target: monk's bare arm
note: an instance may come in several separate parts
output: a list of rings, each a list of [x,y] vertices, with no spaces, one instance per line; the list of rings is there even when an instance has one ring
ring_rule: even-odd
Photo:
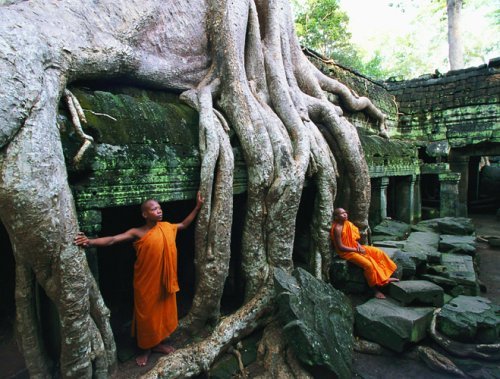
[[[355,252],[364,253],[364,249],[360,250],[360,246],[359,243],[357,248],[352,248],[347,246],[342,243],[341,235],[342,231],[342,225],[335,225],[334,230],[334,239],[335,245],[337,249],[343,252]]]
[[[198,190],[197,197],[197,202],[195,207],[190,213],[181,223],[177,224],[177,229],[180,230],[186,229],[192,222],[195,218],[204,201],[203,197],[202,197],[200,192]]]
[[[103,247],[110,246],[116,244],[125,242],[132,241],[140,237],[137,227],[122,233],[112,236],[103,237],[92,239],[90,239],[81,232],[75,237],[74,242],[75,245],[85,247]]]

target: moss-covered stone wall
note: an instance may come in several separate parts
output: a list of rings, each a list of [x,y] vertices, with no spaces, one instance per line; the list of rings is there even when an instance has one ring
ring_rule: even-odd
[[[83,127],[95,140],[77,167],[71,162],[81,144],[71,126],[65,105],[61,105],[60,122],[70,182],[80,216],[88,224],[99,225],[99,209],[137,204],[150,197],[166,202],[193,198],[199,183],[198,116],[195,111],[179,101],[178,94],[113,84],[82,83],[71,88],[83,107],[88,121]],[[492,60],[489,65],[401,82],[382,83],[371,80],[350,70],[311,55],[310,59],[324,72],[344,83],[360,96],[367,96],[386,114],[390,140],[378,137],[376,123],[361,112],[344,114],[350,121],[357,126],[372,178],[450,173],[449,165],[444,162],[423,163],[419,158],[419,146],[433,147],[437,155],[447,156],[450,148],[465,148],[474,144],[487,145],[490,154],[498,150],[499,132],[500,75],[498,71],[500,60]],[[243,193],[246,186],[246,171],[236,137],[232,134],[231,138],[236,158],[234,193]],[[331,101],[341,104],[341,100],[331,95]]]
[[[400,137],[418,141],[448,141],[451,148],[462,147],[483,142],[500,143],[500,59],[492,60],[487,65],[449,72],[445,74],[434,74],[407,81],[395,82],[387,82],[386,87],[389,92],[394,95],[398,106],[398,111],[400,115],[396,134]]]

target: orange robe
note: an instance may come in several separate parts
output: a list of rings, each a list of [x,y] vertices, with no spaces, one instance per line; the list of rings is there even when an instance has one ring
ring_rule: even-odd
[[[137,257],[134,268],[134,316],[132,326],[132,335],[136,334],[138,346],[142,349],[148,349],[154,347],[167,337],[176,329],[178,322],[176,299],[176,293],[179,289],[177,278],[177,252],[175,240],[177,231],[177,225],[166,222],[159,222],[141,238],[134,243]]]
[[[345,252],[341,251],[335,246],[337,253],[340,257],[361,267],[364,271],[364,275],[370,287],[377,286],[382,286],[388,283],[388,280],[396,269],[396,265],[382,250],[375,247],[362,245],[366,252],[365,254],[354,252]],[[359,229],[352,223],[348,221],[344,221],[341,236],[342,245],[352,248],[357,248],[357,242],[360,238]],[[335,222],[330,231],[331,238],[335,245],[334,232]]]

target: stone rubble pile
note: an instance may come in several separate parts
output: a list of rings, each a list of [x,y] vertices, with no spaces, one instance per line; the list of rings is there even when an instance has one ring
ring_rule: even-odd
[[[354,331],[357,336],[376,343],[395,352],[402,353],[422,341],[428,336],[434,312],[437,332],[455,346],[464,346],[467,350],[475,347],[493,349],[493,358],[500,354],[500,306],[480,296],[480,287],[478,278],[475,228],[470,219],[446,217],[421,222],[413,226],[388,219],[373,229],[372,241],[374,245],[384,250],[399,265],[395,275],[402,281],[390,284],[382,289],[387,298],[381,299],[372,298],[366,302],[355,307],[354,318]],[[368,288],[361,269],[346,261],[335,257],[331,267],[331,276],[333,286],[347,293],[356,294],[367,293]],[[489,374],[500,375],[500,368],[494,369]]]

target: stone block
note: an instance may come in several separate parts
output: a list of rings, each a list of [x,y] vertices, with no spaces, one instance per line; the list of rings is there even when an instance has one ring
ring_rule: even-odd
[[[401,270],[401,275],[400,279],[411,279],[415,277],[416,271],[416,264],[414,260],[407,254],[401,250],[397,250],[391,259],[395,262],[398,267],[397,271]]]
[[[439,233],[443,234],[458,235],[472,235],[475,230],[475,226],[470,218],[460,217],[444,217],[436,220]]]
[[[444,304],[444,292],[441,287],[429,281],[421,280],[408,280],[398,282],[390,283],[388,287],[388,294],[394,299],[398,301],[405,306],[410,305],[429,305],[439,307]]]
[[[458,296],[452,300],[442,308],[437,317],[436,324],[439,331],[452,339],[463,342],[480,344],[478,343],[491,344],[500,342],[500,306],[483,297],[473,296]]]
[[[286,340],[293,350],[297,358],[303,363],[309,366],[319,366],[323,369],[329,371],[329,376],[340,378],[352,378],[351,371],[353,344],[353,313],[349,299],[341,292],[335,289],[329,284],[317,279],[306,271],[298,268],[291,275],[280,269],[275,269],[274,280],[277,293],[278,315],[283,325],[283,330]]]
[[[331,266],[330,273],[331,283],[334,287],[347,293],[359,294],[366,292],[369,288],[361,268],[341,258],[334,258]]]
[[[412,232],[406,241],[403,251],[414,253],[417,260],[422,260],[421,255],[424,254],[425,256],[425,261],[433,263],[440,262],[440,254],[438,251],[438,249],[440,238],[439,234],[432,232]]]
[[[383,241],[374,241],[373,244],[376,247],[378,247],[384,250],[386,249],[384,248],[390,248],[401,249],[404,247],[405,243],[405,241],[397,241],[389,240],[385,240]]]
[[[373,241],[392,240],[402,240],[407,236],[410,231],[410,225],[406,223],[399,221],[389,219],[385,219],[379,224],[373,228],[372,235]]]
[[[395,301],[388,299],[374,299],[356,307],[355,312],[355,330],[358,335],[368,340],[372,341],[397,352],[402,352],[410,344],[419,342],[425,337],[432,318],[433,307],[404,307],[400,305]]]
[[[475,271],[472,257],[467,255],[460,255],[444,253],[441,256],[441,264],[446,267],[446,277],[454,281],[459,285],[463,286],[463,292],[459,293],[454,292],[450,293],[456,295],[461,294],[474,296],[479,293],[479,287],[477,281],[477,276]]]
[[[439,251],[444,252],[449,252],[455,254],[460,254],[475,255],[476,251],[475,236],[445,235],[441,235],[439,242]]]

